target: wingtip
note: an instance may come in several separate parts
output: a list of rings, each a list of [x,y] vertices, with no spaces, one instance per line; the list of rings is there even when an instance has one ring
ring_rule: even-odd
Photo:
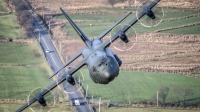
[[[60,10],[62,11],[63,10],[60,6]]]
[[[51,79],[54,75],[54,74],[50,76],[49,79]]]

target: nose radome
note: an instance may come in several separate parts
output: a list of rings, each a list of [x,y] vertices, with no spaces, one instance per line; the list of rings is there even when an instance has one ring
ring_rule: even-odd
[[[108,69],[104,71],[104,74],[105,78],[110,80],[110,81],[114,79],[115,78],[115,74],[114,74],[113,70],[110,70]]]
[[[106,71],[104,71],[105,78],[110,78],[110,74],[108,70]]]

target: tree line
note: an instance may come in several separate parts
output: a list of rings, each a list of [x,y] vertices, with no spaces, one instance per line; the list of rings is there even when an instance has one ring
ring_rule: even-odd
[[[17,17],[18,21],[20,25],[23,29],[24,31],[25,29],[26,34],[26,38],[32,38],[34,36],[33,32],[34,28],[33,26],[34,20],[29,10],[30,10],[26,3],[22,0],[14,0],[10,2],[12,3],[12,4],[15,8],[14,7]]]
[[[163,86],[159,88],[158,93],[159,105],[163,107],[168,106],[184,107],[187,107],[188,105],[187,103],[192,96],[194,96],[194,90],[188,87],[183,87],[175,86],[171,88],[171,92],[170,89],[170,88],[166,86]],[[168,102],[167,104],[166,100],[170,93],[171,93],[171,98],[172,96],[171,102]],[[152,96],[152,99],[155,103],[157,99],[157,94],[156,94]]]

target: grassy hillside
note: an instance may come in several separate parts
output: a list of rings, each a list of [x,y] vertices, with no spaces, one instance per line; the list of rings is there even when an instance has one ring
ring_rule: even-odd
[[[20,38],[24,36],[24,32],[18,23],[18,22],[15,15],[12,13],[11,14],[5,15],[0,15],[0,38],[12,38],[12,39],[16,38]]]
[[[49,106],[37,108],[31,107],[32,110],[36,112],[59,112],[57,111],[62,112],[73,112],[70,106],[68,105],[70,104],[56,104],[52,109],[52,106]],[[11,112],[21,106],[20,104],[0,104],[0,112]],[[28,108],[23,111],[24,112],[33,112],[29,109],[31,108]]]
[[[194,90],[194,96],[193,96],[188,99],[192,99],[190,101],[198,102],[200,103],[199,95],[200,93],[199,85],[200,87],[199,79],[194,78],[180,75],[176,74],[164,73],[141,72],[133,71],[121,71],[118,77],[107,85],[96,84],[90,79],[89,74],[87,69],[82,69],[81,72],[83,72],[84,76],[84,80],[81,80],[81,83],[83,83],[85,89],[88,84],[89,89],[88,92],[90,99],[92,96],[92,94],[97,101],[98,97],[102,97],[102,100],[110,100],[116,102],[128,102],[129,96],[130,95],[132,103],[133,102],[138,101],[142,101],[147,100],[145,101],[150,101],[152,100],[152,96],[156,94],[160,87],[164,86],[168,86],[170,89],[170,91],[167,98],[167,101],[171,101],[173,99],[172,94],[172,88],[176,86],[179,87],[188,87]],[[74,76],[77,77],[82,76],[78,73]]]
[[[27,96],[32,89],[39,87],[45,87],[49,84],[51,80],[48,80],[48,73],[49,73],[45,68],[37,67],[1,67],[0,70],[0,77],[2,81],[0,83],[0,99],[27,99]]]
[[[4,0],[0,0],[0,11],[5,11],[6,9],[5,5],[3,4],[5,4]]]
[[[167,33],[180,34],[199,34],[200,32],[199,33],[200,25],[196,25],[198,26],[187,27],[185,28],[175,29],[166,31],[162,31],[162,33]]]
[[[106,112],[196,112],[199,110],[190,110],[176,109],[170,109],[156,108],[108,108],[104,109],[101,109],[101,111]]]
[[[40,46],[35,42],[35,43],[26,44],[12,43],[0,43],[0,51],[2,54],[0,56],[0,63],[14,63],[31,64],[35,64],[40,63],[45,61],[43,57],[42,56],[41,51],[38,50],[40,50]]]
[[[103,97],[102,99],[120,102],[128,102],[129,96],[131,97],[131,101],[134,102],[136,101],[151,100],[153,95],[155,95],[161,86],[166,86],[170,87],[170,91],[166,101],[170,101],[173,99],[172,94],[172,88],[177,86],[181,88],[186,87],[190,88],[194,91],[195,95],[189,98],[191,102],[200,102],[199,96],[200,92],[199,85],[199,79],[191,78],[192,77],[182,76],[177,74],[161,73],[141,72],[121,71],[120,74],[114,81],[107,85],[102,85],[94,84],[88,75],[87,70],[82,70],[85,76],[85,80],[82,81],[85,89],[89,85],[88,93],[90,98],[94,96],[95,99],[99,99],[96,97]],[[124,13],[116,13],[118,12],[125,11],[119,8],[94,8],[92,9],[88,9],[85,11],[95,11],[99,12],[103,10],[106,11],[113,11],[113,14],[86,14],[88,13],[82,14],[75,14],[70,16],[77,24],[85,34],[89,37],[96,37],[122,17],[123,17]],[[132,28],[138,33],[142,33],[149,32],[165,28],[174,27],[191,24],[192,23],[200,22],[200,16],[184,18],[183,17],[194,15],[200,13],[195,11],[195,9],[164,8],[164,18],[159,12],[156,16],[160,19],[167,20],[171,21],[161,22],[158,26],[149,28],[143,26],[139,23],[135,24]],[[181,34],[199,34],[198,30],[199,26],[191,26],[193,27],[181,28],[179,29],[166,31],[166,33]],[[64,31],[67,32],[67,37],[79,37],[69,23],[65,23],[65,25],[63,28]],[[119,29],[124,23],[128,21],[136,15],[132,14],[120,25],[117,28]],[[58,16],[57,19],[62,20],[67,20],[62,16]],[[142,49],[138,49],[140,52],[146,52],[141,44]],[[160,53],[158,50],[160,46],[154,49]],[[132,10],[136,11],[136,9],[124,9],[127,10]],[[168,49],[173,48],[171,44]],[[180,18],[176,20],[170,20],[176,18]],[[173,59],[168,57],[167,59],[171,60]],[[145,22],[146,17],[140,21],[144,20]],[[164,63],[165,58],[161,61]],[[150,55],[146,53],[142,55]],[[134,56],[135,51],[132,51]],[[130,61],[135,60],[131,58]],[[75,75],[76,78],[80,77]],[[156,54],[153,51],[152,54]],[[148,23],[147,25],[152,25]],[[110,32],[113,33],[114,31]],[[128,56],[131,57],[132,55]],[[146,60],[141,60],[144,61]]]
[[[84,22],[77,22],[77,24],[85,34],[89,37],[95,37],[102,33],[105,30],[114,23],[125,15],[125,13],[116,13],[123,11],[122,9],[118,8],[118,11],[116,8],[115,12],[111,9],[105,8],[109,11],[113,11],[113,14],[78,14],[70,15],[71,18],[75,21],[80,21],[84,20]],[[185,19],[171,21],[167,22],[163,22],[158,25],[159,26],[148,28],[143,26],[139,23],[138,23],[133,26],[134,30],[138,33],[143,33],[153,31],[164,28],[172,27],[190,24],[192,23],[199,22],[200,18],[199,15],[198,17],[194,17]],[[157,20],[159,21],[160,19],[164,20],[168,19],[179,18],[196,14],[198,14],[198,12],[194,12],[195,9],[183,9],[181,10],[185,10],[185,12],[180,12],[181,9],[177,9],[164,8],[164,17],[163,14],[159,12],[162,9],[155,9],[155,13],[158,18]],[[79,37],[69,23],[64,24],[66,25],[63,29],[66,33],[67,31],[67,36],[72,37]],[[128,21],[136,15],[134,14],[131,15],[121,23],[119,28]],[[66,20],[64,16],[58,16],[55,18],[62,20]],[[148,19],[146,20],[147,17],[143,17],[140,21],[144,20],[146,21],[150,21],[150,19]],[[195,31],[192,32],[194,34],[199,34],[199,32],[194,29]],[[185,34],[190,34],[192,33],[188,31],[186,32],[183,33]],[[128,8],[127,10],[132,11],[137,10]],[[149,23],[147,24],[143,22],[142,23],[149,26],[150,25],[152,25]],[[183,30],[179,29],[182,30],[176,33],[182,33],[180,32],[185,30]],[[177,30],[171,32],[172,33],[177,32],[175,31]],[[102,9],[101,11],[104,10],[106,9]],[[95,21],[100,20],[97,22]],[[89,25],[92,24],[92,26]],[[170,31],[168,32],[169,34],[170,32]]]
[[[37,44],[36,43],[28,44],[6,43],[0,43],[0,53],[1,51],[0,59],[0,63],[2,64],[6,64],[6,66],[1,66],[0,69],[0,77],[2,80],[0,83],[0,99],[26,99],[29,92],[35,88],[38,87],[45,87],[49,84],[51,80],[48,79],[48,75],[52,73],[46,62],[43,56],[39,53]],[[8,64],[25,64],[25,66],[11,66]]]

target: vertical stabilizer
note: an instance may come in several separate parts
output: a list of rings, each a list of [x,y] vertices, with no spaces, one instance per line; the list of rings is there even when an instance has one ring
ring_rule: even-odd
[[[77,33],[81,38],[86,45],[87,47],[91,48],[92,46],[91,42],[87,37],[79,28],[71,19],[65,11],[61,8],[60,9],[61,11],[67,19],[72,26],[74,28]]]

